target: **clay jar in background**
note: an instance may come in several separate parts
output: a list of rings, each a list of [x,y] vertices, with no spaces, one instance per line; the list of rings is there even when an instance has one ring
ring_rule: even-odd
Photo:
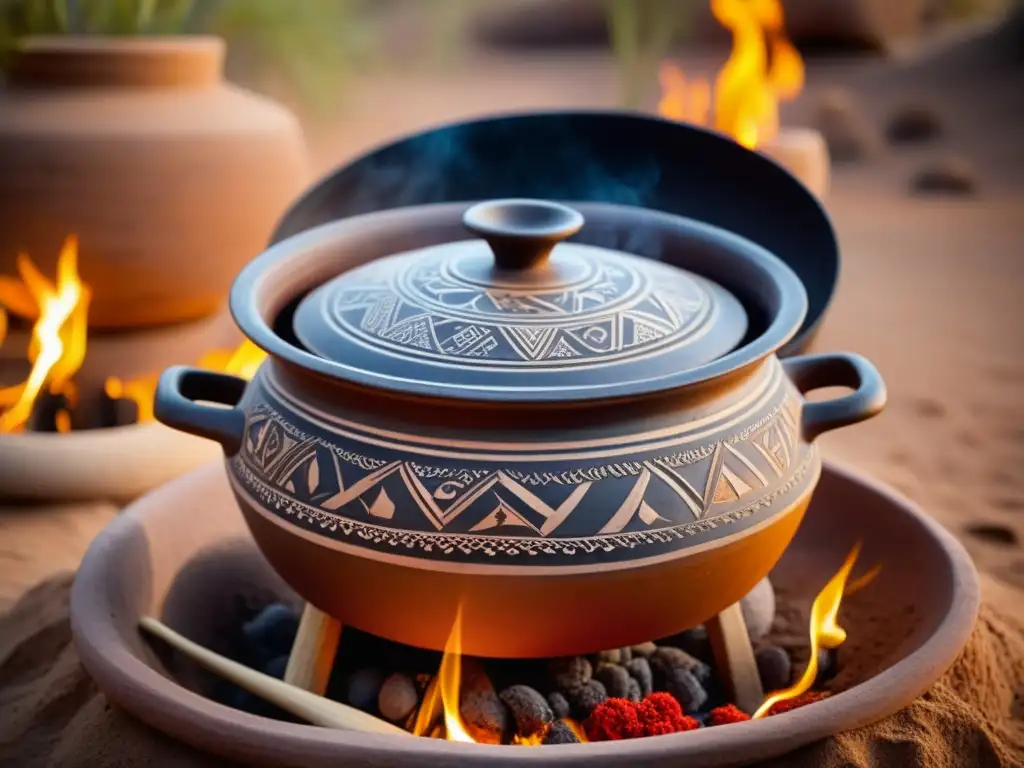
[[[0,275],[16,275],[16,255],[24,252],[52,279],[62,240],[71,233],[79,237],[79,273],[94,291],[89,315],[91,328],[117,328],[182,322],[209,316],[224,305],[232,280],[243,264],[262,251],[279,216],[307,183],[307,161],[301,129],[295,118],[279,104],[226,83],[221,76],[226,45],[216,37],[76,37],[30,38],[12,61],[6,84],[0,88]]]

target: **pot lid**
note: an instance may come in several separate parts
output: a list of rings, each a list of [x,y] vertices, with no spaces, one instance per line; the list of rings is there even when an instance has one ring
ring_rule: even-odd
[[[712,280],[665,264],[616,251],[563,242],[584,227],[583,215],[568,206],[543,201],[514,199],[480,203],[466,210],[463,225],[482,239],[461,241],[381,258],[344,273],[310,292],[300,303],[293,318],[296,337],[309,351],[340,366],[348,378],[367,385],[470,399],[484,391],[508,401],[586,399],[651,390],[651,384],[712,361],[734,349],[746,334],[749,318],[736,296]]]

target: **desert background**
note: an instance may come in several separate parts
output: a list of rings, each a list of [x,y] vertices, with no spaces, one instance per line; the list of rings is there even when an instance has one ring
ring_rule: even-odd
[[[781,0],[806,66],[806,83],[798,98],[782,106],[781,125],[820,130],[831,151],[830,187],[823,201],[837,231],[842,259],[840,282],[812,351],[850,350],[876,363],[889,388],[889,403],[882,416],[822,438],[825,459],[852,467],[915,501],[964,543],[982,575],[983,605],[971,639],[955,663],[926,695],[886,720],[815,743],[770,765],[972,766],[1020,765],[1024,739],[1024,348],[1024,0]],[[259,35],[229,37],[228,73],[233,81],[281,100],[300,118],[311,158],[310,183],[378,145],[441,123],[508,111],[622,107],[656,112],[659,62],[670,59],[689,76],[713,77],[729,53],[729,39],[708,14],[708,0],[608,0],[609,7],[690,13],[676,34],[629,57],[607,28],[604,0],[283,0],[245,0],[234,5],[240,30],[260,16]],[[109,704],[84,672],[71,645],[66,606],[68,580],[95,535],[120,513],[117,503],[16,505],[0,497],[0,617],[29,589],[50,579],[9,614],[0,637],[0,682],[8,682],[0,744],[18,753],[11,765],[151,764],[211,765],[145,729]]]
[[[840,286],[815,348],[856,350],[875,362],[888,383],[891,401],[882,418],[824,437],[825,457],[855,466],[911,498],[962,539],[982,572],[1024,589],[1024,396],[1024,300],[1024,64],[1022,24],[997,21],[982,8],[975,17],[938,21],[908,38],[898,37],[884,54],[828,50],[807,52],[807,87],[795,102],[783,106],[783,124],[820,126],[833,146],[832,178],[825,205],[837,228],[843,261]],[[388,65],[354,69],[339,87],[335,107],[313,109],[292,94],[307,134],[316,178],[376,145],[429,126],[459,118],[520,109],[617,106],[619,69],[607,46],[579,44],[596,35],[585,19],[566,31],[527,6],[523,22],[513,3],[478,3],[456,21],[452,47],[441,44],[442,58],[423,51],[424,4],[384,3],[382,45],[393,52]],[[58,507],[21,507],[0,509],[0,610],[49,574],[74,568],[92,537],[118,512],[117,506],[98,503]],[[686,72],[712,74],[728,53],[713,31],[669,53]],[[893,116],[909,108],[926,110],[939,130],[931,139],[896,146],[886,141],[885,128]],[[487,40],[510,19],[546,30],[554,44],[526,48]],[[912,190],[913,178],[929,168],[951,177],[958,191],[923,193]],[[550,17],[567,18],[580,3],[548,2]],[[654,110],[658,86],[653,77],[641,107]],[[280,97],[281,89],[270,79],[266,87]]]

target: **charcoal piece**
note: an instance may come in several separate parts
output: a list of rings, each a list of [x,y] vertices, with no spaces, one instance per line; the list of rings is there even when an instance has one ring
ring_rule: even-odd
[[[364,668],[356,671],[347,679],[345,686],[344,700],[352,706],[367,712],[375,712],[378,696],[384,680],[384,675],[381,670],[374,668]]]
[[[639,657],[646,658],[651,656],[657,649],[657,645],[652,640],[644,643],[630,646],[630,650],[633,657]]]
[[[283,681],[289,658],[287,655],[281,655],[273,658],[263,665],[262,672],[265,674]]]
[[[700,727],[709,727],[710,725],[711,714],[710,710],[703,711],[690,714],[689,716],[694,718],[698,723]]]
[[[631,679],[628,671],[623,667],[617,664],[607,663],[600,663],[594,671],[594,678],[603,684],[609,698],[627,698]]]
[[[693,657],[710,664],[713,660],[710,640],[705,625],[699,625],[664,640],[659,647],[669,646],[681,649]]]
[[[127,426],[137,423],[139,414],[138,404],[134,400],[126,398],[113,398],[104,392],[98,399],[95,406],[96,410],[95,418],[96,426],[103,427],[114,427]]]
[[[642,692],[640,683],[634,678],[630,677],[629,680],[626,693],[625,698],[633,702],[640,702],[644,697]]]
[[[838,649],[825,649],[823,648],[819,650],[819,666],[817,678],[817,685],[821,685],[834,678],[838,671]]]
[[[579,721],[585,720],[596,707],[608,698],[608,694],[603,684],[599,680],[591,679],[584,685],[566,693],[566,698],[569,703],[572,716]]]
[[[490,679],[479,662],[473,659],[463,659],[461,673],[462,678],[459,701],[460,713],[467,731],[478,743],[499,744],[510,723],[510,717],[507,709],[498,696]]]
[[[708,701],[708,694],[697,678],[687,669],[680,667],[673,667],[664,682],[664,689],[676,699],[686,714],[700,711]]]
[[[570,709],[569,704],[564,695],[557,691],[553,691],[547,695],[547,700],[555,719],[560,720],[570,716]]]
[[[621,649],[613,649],[611,650],[602,651],[594,655],[592,666],[596,667],[598,665],[602,663],[619,664],[622,662],[622,656]]]
[[[638,682],[642,698],[653,692],[653,673],[648,659],[641,656],[632,659],[625,667],[628,673]]]
[[[394,673],[384,681],[378,695],[378,708],[382,716],[393,722],[401,721],[415,708],[418,702],[418,697],[414,682],[406,675],[399,673]]]
[[[539,732],[554,720],[554,715],[546,699],[536,689],[523,685],[513,685],[503,690],[499,695],[500,699],[512,712],[516,725],[518,736],[527,737]]]
[[[710,710],[720,706],[724,706],[731,703],[729,694],[725,686],[716,673],[710,680],[700,682],[708,697],[702,709]]]
[[[565,722],[555,722],[549,729],[542,742],[545,745],[553,745],[579,743],[579,740],[573,730]]]
[[[51,433],[61,431],[58,425],[58,421],[64,419],[70,426],[71,405],[70,401],[64,394],[54,394],[47,391],[39,394],[34,403],[26,425],[26,430],[34,432],[47,432]]]
[[[749,636],[752,642],[756,643],[769,633],[774,622],[776,610],[775,590],[766,576],[745,596],[740,600],[740,605]]]
[[[557,688],[565,694],[586,684],[592,678],[592,666],[589,660],[582,656],[574,656],[554,659],[549,662],[549,672]]]
[[[261,666],[267,660],[276,656],[289,654],[299,625],[299,615],[293,608],[281,603],[272,603],[264,608],[252,619],[242,626],[242,638],[245,658],[252,660],[255,666]]]
[[[783,648],[773,645],[769,645],[756,650],[755,658],[762,686],[766,692],[777,691],[789,686],[792,674],[792,664],[789,654]]]
[[[670,646],[660,646],[649,660],[652,668],[656,688],[660,686],[659,680],[668,678],[672,669],[683,669],[689,672],[699,681],[703,683],[710,680],[712,672],[711,667],[705,662],[681,649]]]
[[[818,668],[816,677],[813,685],[820,685],[833,677],[837,671],[835,662],[837,657],[836,653],[820,647],[818,654]],[[792,664],[791,682],[794,683],[801,679],[808,666],[807,661]]]

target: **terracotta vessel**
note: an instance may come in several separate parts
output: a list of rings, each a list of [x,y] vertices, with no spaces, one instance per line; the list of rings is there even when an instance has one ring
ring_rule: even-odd
[[[231,653],[230,639],[243,619],[243,607],[297,599],[261,555],[237,511],[222,462],[180,477],[134,503],[96,537],[76,574],[70,609],[75,645],[86,670],[109,699],[139,719],[196,748],[247,765],[301,765],[307,768],[336,768],[343,765],[403,767],[516,768],[535,765],[556,768],[702,768],[745,765],[782,754],[835,733],[865,726],[904,708],[938,679],[961,651],[973,628],[979,604],[978,576],[963,546],[925,511],[857,473],[825,463],[820,484],[795,538],[770,576],[779,591],[808,602],[833,575],[856,540],[864,543],[854,579],[881,562],[881,573],[869,586],[845,599],[838,622],[849,634],[839,653],[843,689],[828,700],[767,719],[649,738],[543,748],[465,744],[431,739],[345,732],[259,717],[216,703],[217,682],[181,657],[148,640],[138,629],[140,616],[154,615],[185,636],[220,653]]]
[[[30,39],[13,59],[6,86],[0,89],[0,274],[14,275],[16,254],[27,253],[45,274],[52,275],[61,243],[68,234],[79,235],[81,276],[93,288],[90,327],[114,328],[179,322],[209,316],[222,306],[238,268],[263,249],[276,220],[305,183],[307,171],[302,133],[293,115],[277,104],[222,81],[223,40],[208,37],[146,38],[67,37]]]
[[[821,462],[813,441],[820,433],[872,417],[885,405],[885,385],[868,361],[848,353],[778,360],[773,353],[798,330],[807,302],[800,280],[780,260],[746,240],[687,219],[628,207],[507,200],[401,209],[341,221],[306,232],[273,247],[243,270],[232,289],[231,309],[243,332],[270,355],[252,382],[180,366],[164,372],[156,397],[156,417],[166,424],[222,443],[233,488],[256,541],[276,569],[303,597],[346,624],[412,645],[441,649],[460,602],[463,606],[463,652],[494,657],[547,657],[617,647],[668,635],[707,619],[745,595],[774,565],[795,533],[819,476]],[[602,248],[558,242],[587,227],[631,230],[659,240],[681,269]],[[804,402],[801,392],[833,385],[855,390],[826,402]],[[460,222],[479,239],[456,242]]]

